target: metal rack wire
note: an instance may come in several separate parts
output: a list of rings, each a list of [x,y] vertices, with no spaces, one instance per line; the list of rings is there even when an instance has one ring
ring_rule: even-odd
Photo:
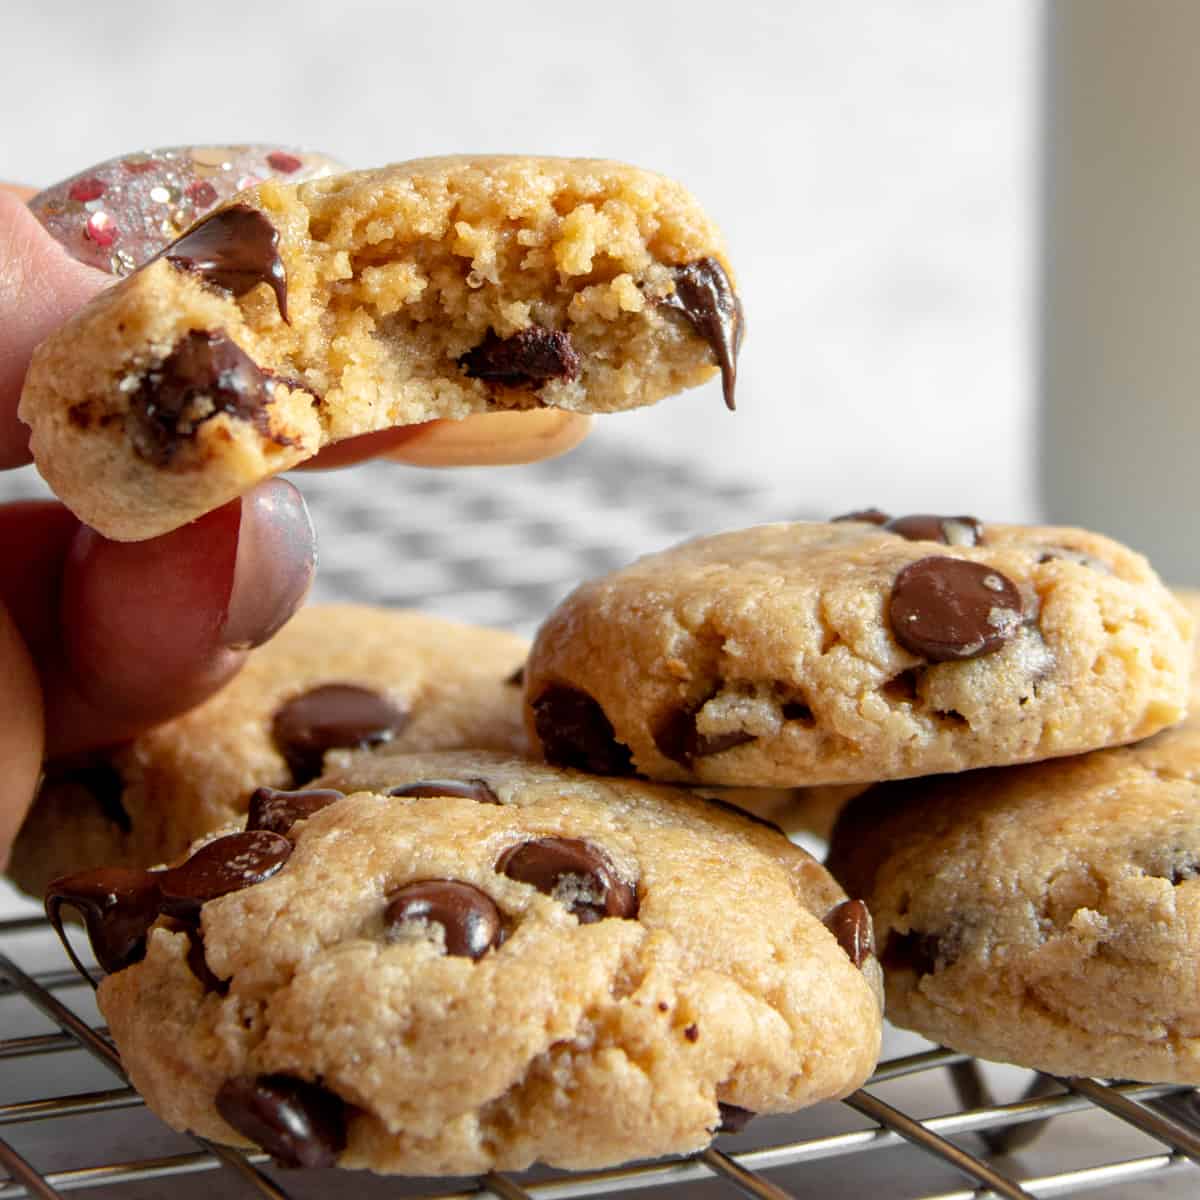
[[[1200,1122],[1192,1089],[1175,1085],[1149,1085],[1037,1076],[1019,1100],[995,1103],[977,1064],[967,1056],[939,1047],[882,1062],[867,1085],[842,1102],[866,1120],[866,1127],[835,1134],[779,1140],[743,1152],[725,1149],[726,1139],[691,1157],[572,1174],[537,1172],[520,1175],[490,1174],[470,1182],[422,1191],[392,1189],[385,1194],[436,1200],[489,1196],[504,1200],[560,1200],[631,1192],[688,1195],[705,1181],[724,1184],[719,1194],[778,1200],[815,1192],[782,1187],[769,1176],[775,1171],[843,1159],[850,1173],[865,1154],[910,1143],[959,1171],[961,1187],[924,1194],[921,1200],[960,1200],[988,1196],[1016,1198],[1061,1196],[1123,1185],[1122,1196],[1136,1186],[1180,1172],[1194,1172],[1200,1161]],[[161,1156],[115,1157],[81,1166],[45,1170],[13,1144],[24,1128],[90,1114],[116,1124],[141,1105],[103,1028],[91,1025],[64,997],[91,995],[73,970],[25,968],[12,947],[46,940],[48,927],[40,916],[0,920],[0,1003],[29,1005],[56,1028],[54,1032],[8,1037],[0,1024],[0,1064],[28,1063],[40,1056],[89,1054],[116,1077],[113,1087],[54,1095],[36,1095],[0,1104],[0,1200],[26,1196],[46,1200],[79,1190],[126,1187],[213,1171],[224,1174],[216,1194],[290,1200],[303,1173],[275,1171],[264,1154],[246,1154],[193,1137],[191,1150]],[[1032,1177],[1018,1177],[1012,1155],[1045,1128],[1071,1113],[1101,1109],[1156,1140],[1160,1150]],[[945,1071],[961,1104],[956,1111],[918,1119],[875,1094],[880,1084]],[[983,1155],[965,1146],[964,1141],[984,1148]]]

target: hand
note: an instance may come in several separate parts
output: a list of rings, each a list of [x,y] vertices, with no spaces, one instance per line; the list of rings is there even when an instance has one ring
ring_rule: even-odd
[[[43,761],[123,741],[202,702],[237,673],[249,649],[268,640],[302,604],[317,565],[314,533],[303,499],[293,484],[278,478],[169,535],[139,543],[110,543],[54,501],[0,504],[0,761],[0,868],[36,789]],[[34,346],[112,279],[72,259],[24,206],[32,190],[0,185],[0,470],[30,462],[27,428],[15,416],[21,385]],[[584,437],[590,421],[570,414],[547,411],[477,416],[460,422],[441,421],[368,435],[328,448],[306,467],[335,467],[378,455],[423,466],[474,465],[532,461],[565,451]]]

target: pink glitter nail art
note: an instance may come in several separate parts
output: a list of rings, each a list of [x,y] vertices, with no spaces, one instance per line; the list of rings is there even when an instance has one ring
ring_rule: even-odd
[[[39,193],[28,204],[43,226],[77,259],[106,272],[124,276],[151,259],[215,205],[230,198],[238,191],[272,177],[296,182],[342,172],[346,167],[326,155],[266,145],[174,147],[125,155],[86,170]]]

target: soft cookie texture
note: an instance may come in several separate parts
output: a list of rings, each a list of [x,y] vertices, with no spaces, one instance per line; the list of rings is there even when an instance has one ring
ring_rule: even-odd
[[[176,858],[197,838],[244,816],[254,789],[298,787],[321,773],[323,755],[340,747],[389,743],[409,751],[469,747],[522,752],[526,744],[520,709],[520,689],[512,677],[527,652],[524,640],[507,632],[468,626],[418,613],[349,605],[321,605],[304,608],[271,642],[254,652],[236,679],[203,705],[104,756],[48,768],[39,795],[16,841],[8,873],[21,887],[38,896],[54,876],[101,864],[144,867]]]
[[[1184,715],[1193,622],[1141,556],[1102,536],[1075,529],[984,524],[970,517],[902,516],[868,512],[831,522],[769,525],[693,540],[579,587],[546,621],[537,635],[526,672],[527,723],[548,761],[594,772],[733,786],[791,787],[850,784],[1043,759],[1131,741],[1178,722]]]
[[[40,472],[76,514],[110,538],[137,540],[173,529],[341,439],[389,427],[492,410],[555,407],[583,412],[610,412],[646,405],[722,373],[727,403],[732,406],[742,313],[720,234],[684,187],[651,172],[607,161],[496,156],[435,158],[291,185],[270,179],[207,216],[144,268],[97,298],[38,349],[26,380],[20,410]]]
[[[100,963],[112,972],[100,985],[99,1002],[135,1086],[167,1123],[229,1144],[259,1144],[283,1162],[422,1174],[463,1174],[544,1163],[582,1168],[696,1149],[755,1113],[788,1111],[856,1089],[872,1071],[881,1041],[879,974],[865,905],[848,900],[820,865],[771,829],[675,789],[589,777],[495,754],[397,755],[356,753],[310,790],[250,816],[252,829],[199,845],[187,862],[160,873],[93,871],[54,884],[47,901],[52,918],[70,904],[84,911]]]
[[[1200,714],[1142,743],[1047,763],[878,786],[851,803],[836,824],[828,865],[842,883],[867,901],[873,915],[886,977],[888,1018],[958,1050],[1050,1072],[1200,1084]],[[1200,615],[1195,595],[1188,606]]]

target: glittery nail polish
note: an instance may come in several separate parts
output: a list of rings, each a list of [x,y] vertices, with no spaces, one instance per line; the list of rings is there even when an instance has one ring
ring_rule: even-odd
[[[210,209],[244,189],[271,177],[296,182],[337,173],[347,169],[335,159],[313,152],[262,145],[182,146],[124,155],[89,168],[37,194],[29,202],[30,209],[49,232],[74,258],[103,271],[122,277],[148,261]]]

